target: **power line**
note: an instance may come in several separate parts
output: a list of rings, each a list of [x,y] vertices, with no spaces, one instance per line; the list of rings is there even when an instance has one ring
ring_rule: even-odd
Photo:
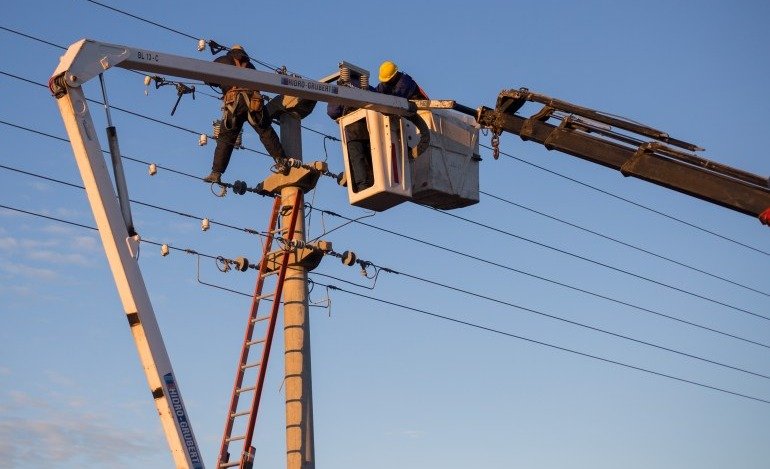
[[[374,225],[369,223],[343,216],[331,211],[312,207],[310,209],[321,211],[321,213],[347,220],[346,224],[353,223],[399,237],[479,262],[497,267],[559,286],[625,306],[647,313],[653,314],[676,322],[704,330],[738,340],[770,349],[770,345],[748,339],[686,320],[614,298],[603,295],[548,278],[544,277],[509,266],[463,252],[438,244]]]
[[[460,288],[418,276],[390,269],[384,269],[383,267],[367,262],[366,264],[379,269],[425,283],[468,295],[474,297],[527,312],[572,325],[633,342],[654,348],[719,366],[766,379],[770,379],[770,376],[716,361],[674,349],[599,328],[534,309]]]
[[[764,378],[770,380],[770,376],[765,375],[684,352],[669,348],[603,329],[578,322],[495,298],[484,295],[414,275],[379,266],[367,261],[365,264],[392,273],[419,281],[493,302],[569,324],[655,348],[734,370]],[[10,167],[0,164],[0,168],[43,179],[83,190],[83,186],[71,183]],[[200,220],[201,218],[192,215],[151,204],[132,200],[130,202],[187,217]],[[219,224],[234,229],[247,232],[251,234],[260,234],[254,230],[236,227],[216,222],[212,220],[209,222]],[[147,241],[151,244],[160,244]],[[57,221],[61,220],[50,217]],[[189,249],[184,252],[191,252]]]
[[[614,360],[586,353],[549,343],[514,334],[504,331],[435,313],[390,301],[351,291],[332,285],[317,283],[317,285],[345,293],[414,312],[434,318],[443,320],[466,326],[507,337],[521,340],[554,349],[616,365],[654,375],[701,387],[763,403],[770,404],[770,400],[760,398],[714,386],[632,365]]]
[[[159,27],[163,29],[197,41],[202,39],[153,21],[104,4],[93,0],[85,0],[97,5],[98,5],[140,21]],[[248,57],[263,66],[274,71],[285,70],[285,67],[278,67],[252,57]]]
[[[457,319],[420,309],[344,289],[333,285],[317,283],[314,284],[330,289],[389,305],[415,312],[435,318],[478,329],[484,331],[529,342],[550,348],[566,352],[658,376],[701,387],[763,403],[770,404],[770,400],[760,398],[702,383],[640,367],[556,345],[506,332],[501,330]],[[98,231],[96,228],[65,220],[60,218],[52,217],[0,204],[0,208],[6,209],[67,224]],[[214,259],[218,259],[222,257],[204,254],[190,249],[184,249],[167,246],[171,249]],[[142,240],[151,244],[162,245],[155,242]]]
[[[596,331],[675,353],[710,363],[770,379],[770,376],[763,375],[682,352],[653,344],[591,326],[511,303],[454,287],[420,277],[386,268],[386,271],[445,288],[514,308]],[[1,168],[56,183],[84,190],[83,186],[15,168],[0,164]],[[201,217],[155,205],[131,199],[132,203],[194,219],[201,221]],[[213,224],[248,233],[265,236],[255,230],[247,228],[241,228],[212,220],[208,220]],[[340,281],[345,281],[334,277],[330,277]]]
[[[179,130],[199,136],[201,132],[190,129],[155,118],[145,115],[117,106],[111,104],[110,108],[124,113],[170,127]],[[0,74],[48,89],[47,85],[28,79],[0,70]],[[241,145],[239,148],[266,156],[270,156],[267,153],[254,149],[249,148]],[[85,98],[89,102],[103,106],[104,102],[89,98]],[[207,136],[215,140],[217,140],[212,136]],[[40,133],[43,135],[49,136],[51,135]],[[65,141],[69,140],[63,139]]]
[[[447,216],[511,237],[517,239],[578,259],[621,273],[682,293],[750,315],[765,320],[770,321],[770,317],[765,316],[740,307],[728,304],[712,298],[671,285],[616,267],[553,246],[519,235],[454,214],[431,207],[423,205],[425,207]]]
[[[0,29],[19,35],[38,42],[58,48],[66,51],[66,47],[46,41],[42,39],[11,29],[6,27],[0,26]]]
[[[0,164],[0,168],[38,178],[63,185],[79,189],[84,190],[86,189],[81,185],[30,172]],[[143,206],[197,220],[201,220],[205,217],[200,217],[176,210],[140,201],[134,199],[130,199],[131,203]],[[211,224],[222,226],[231,229],[244,232],[262,237],[266,236],[255,229],[240,227],[217,221],[205,216]]]
[[[37,213],[21,209],[0,204],[0,208],[18,212],[58,222],[91,230],[98,231],[98,229],[94,227],[58,218]]]
[[[519,239],[573,257],[619,272],[692,296],[754,316],[763,319],[770,321],[770,318],[748,310],[711,298],[643,276],[582,256],[518,235],[447,212],[429,207],[438,212],[457,219]],[[45,133],[13,124],[0,120],[1,123],[42,135],[68,142],[68,140]],[[197,179],[201,178],[190,174],[157,165],[158,167],[166,170]],[[151,163],[122,155],[125,159],[148,165]]]
[[[550,249],[594,263],[610,269],[625,273],[653,283],[658,285],[663,286],[718,304],[764,319],[770,320],[769,318],[750,311],[746,310],[694,293],[645,277],[605,264],[550,246],[506,232],[502,230],[484,225],[444,211],[436,210],[449,216],[458,218],[462,220],[522,239]],[[38,131],[13,124],[0,120],[1,123],[25,130],[56,139],[67,142],[68,140]],[[172,169],[159,166],[164,169],[197,179],[201,179],[196,176]],[[135,161],[147,165],[151,163],[128,157],[124,155],[123,157],[131,161]],[[740,338],[742,340],[766,347],[766,345],[753,341]],[[327,214],[340,216],[335,213],[328,211],[322,211]],[[731,334],[721,333],[734,338],[739,338]],[[677,319],[675,320],[693,325],[695,324]],[[674,318],[667,315],[661,315],[665,317]],[[716,331],[710,328],[706,328],[707,330]],[[608,298],[600,295],[595,295],[604,298]],[[643,308],[638,308],[646,311],[650,311]],[[579,291],[587,292],[584,289]]]
[[[640,247],[589,229],[548,214],[539,211],[504,198],[484,191],[478,191],[482,194],[497,200],[561,223],[574,228],[638,251],[660,259],[728,283],[762,295],[770,297],[770,293],[765,292],[692,266],[684,263],[653,252]]]
[[[64,142],[70,143],[70,140],[62,137],[57,136],[37,130],[11,123],[4,120],[0,119],[0,124],[2,124],[50,138]],[[157,168],[201,181],[200,177],[164,166],[156,164]],[[121,155],[121,158],[134,162],[146,165],[154,164],[149,162],[127,156],[128,155]],[[106,153],[106,150],[101,149],[102,152]]]
[[[626,198],[620,196],[557,172],[523,159],[514,156],[501,150],[500,153],[514,160],[588,188],[603,194],[609,196],[664,217],[701,231],[724,240],[766,255],[770,256],[770,252],[754,247],[707,229],[652,208]],[[59,45],[4,27],[0,27],[5,30],[61,49],[67,49]],[[340,140],[335,137],[302,125],[302,128],[322,135],[327,138],[337,141]],[[127,111],[125,111],[147,119],[154,120],[154,119]],[[179,127],[158,120],[157,122],[174,127]],[[190,35],[183,33],[179,33],[189,38],[198,39]],[[494,150],[489,146],[481,144],[485,149]],[[188,129],[180,129],[190,132],[197,133]],[[258,153],[266,154],[255,150],[252,150]],[[95,3],[100,4],[91,0],[86,0]],[[115,11],[123,12],[114,8]],[[172,31],[173,29],[163,27]],[[136,19],[144,20],[141,17]],[[17,78],[14,75],[6,74]],[[102,5],[108,8],[113,8]],[[127,13],[130,16],[134,16]],[[30,80],[22,79],[26,81]]]
[[[748,311],[738,308],[713,300],[685,291],[680,289],[648,279],[644,277],[638,277],[656,283],[657,283],[663,286],[676,289],[685,293],[692,294],[698,297],[709,300],[709,301],[713,301],[724,306],[730,307],[746,313],[759,316],[766,319],[770,319],[752,312]],[[163,168],[171,171],[180,173],[190,177],[195,177],[193,178],[200,179],[195,176],[173,170],[169,168]],[[130,158],[126,157],[127,159],[145,164],[150,164],[143,161]],[[196,132],[176,126],[172,126],[192,133],[196,133]],[[636,276],[637,275],[621,270],[619,271],[632,275]],[[131,113],[135,115],[138,115],[146,118],[146,116],[142,116],[138,114],[123,110],[123,111]],[[616,268],[609,266],[604,265],[606,264],[598,264],[610,268],[614,269]],[[565,251],[556,250],[567,254],[574,255],[570,253],[566,253]],[[546,246],[541,244],[541,246],[548,247],[552,249],[556,249],[549,246]],[[495,229],[485,225],[482,226],[492,229]],[[579,256],[577,256],[585,260],[588,260]],[[163,122],[159,121],[155,120],[157,122]],[[531,242],[533,240],[527,240]],[[171,125],[170,123],[166,125]],[[21,128],[23,127],[15,126]],[[28,128],[24,130],[29,130]],[[44,134],[40,133],[43,135],[48,135]],[[501,231],[496,229],[494,230]],[[153,120],[155,119],[150,119]],[[11,125],[13,124],[8,124]],[[260,153],[262,152],[257,152]],[[509,234],[511,233],[506,233]]]
[[[110,108],[124,113],[147,120],[179,130],[199,136],[201,132],[190,129],[155,118],[110,104]],[[0,75],[4,75],[22,81],[48,89],[48,85],[10,73],[0,70]],[[303,125],[302,128],[311,132],[315,133],[324,137],[324,141],[327,139],[334,141],[341,141],[336,137]],[[266,156],[270,156],[265,152],[243,146],[238,148]],[[87,101],[103,106],[105,103],[87,97]],[[213,97],[217,99],[220,98],[203,93],[204,95]],[[206,135],[213,140],[217,140],[212,136]]]
[[[172,32],[197,41],[199,40],[199,38],[169,27],[163,25],[127,12],[102,3],[94,0],[85,0],[91,3],[98,5],[116,12],[161,28],[168,31]]]
[[[765,251],[759,248],[741,242],[707,229],[652,208],[610,192],[544,167],[523,159],[514,156],[501,150],[501,154],[521,163],[577,184],[632,205],[658,215],[711,235],[754,251],[763,254],[770,256],[770,252]],[[494,149],[489,146],[481,144],[482,147],[492,150]]]

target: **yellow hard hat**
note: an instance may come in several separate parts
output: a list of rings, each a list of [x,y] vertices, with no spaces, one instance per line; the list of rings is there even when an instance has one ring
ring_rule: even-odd
[[[381,65],[379,69],[379,78],[380,82],[387,82],[393,78],[396,74],[398,72],[398,68],[394,62],[388,61],[384,61]]]
[[[240,44],[235,44],[229,49],[234,50],[240,50],[246,52]]]

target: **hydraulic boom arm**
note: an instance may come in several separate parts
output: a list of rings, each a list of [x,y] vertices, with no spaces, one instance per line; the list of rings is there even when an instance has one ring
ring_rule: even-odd
[[[480,107],[476,118],[480,125],[491,128],[496,136],[505,131],[519,135],[522,139],[540,143],[550,150],[554,149],[619,171],[625,176],[633,176],[760,219],[765,224],[770,223],[770,179],[701,158],[692,152],[702,149],[695,145],[671,137],[666,133],[640,124],[531,92],[526,89],[505,90],[499,94],[495,109]],[[530,117],[519,116],[515,113],[528,101],[542,104],[540,111]],[[558,124],[547,122],[561,120]]]

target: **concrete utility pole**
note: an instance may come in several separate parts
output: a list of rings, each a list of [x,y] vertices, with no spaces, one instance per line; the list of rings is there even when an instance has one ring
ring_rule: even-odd
[[[287,469],[315,469],[310,344],[308,293],[308,269],[301,265],[290,265],[283,288],[284,315],[285,369],[286,433],[287,457]],[[285,112],[280,115],[280,140],[287,155],[300,161],[302,157],[301,130],[301,120],[293,113]],[[285,237],[294,241],[305,241],[304,206],[290,208],[299,211],[294,233],[286,233]],[[302,189],[294,185],[280,189],[283,203],[295,200],[296,193]],[[282,226],[289,227],[291,210],[284,210],[283,215]]]

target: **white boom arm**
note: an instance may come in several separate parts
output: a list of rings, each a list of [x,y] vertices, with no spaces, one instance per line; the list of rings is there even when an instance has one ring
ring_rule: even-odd
[[[56,98],[73,150],[113,275],[161,421],[175,463],[178,468],[202,469],[204,465],[182,399],[137,260],[139,236],[130,236],[105,162],[82,85],[112,67],[117,67],[247,88],[368,109],[390,114],[405,115],[410,113],[410,104],[406,99],[307,79],[247,69],[141,49],[83,39],[70,46],[54,72],[49,85]]]
[[[83,39],[70,46],[53,75],[58,86],[78,87],[110,68],[115,67],[161,74],[219,84],[230,85],[302,98],[373,110],[388,114],[405,115],[410,113],[410,105],[407,99],[356,88],[326,83],[308,79],[238,67],[163,53],[155,51],[99,42],[88,39]]]

